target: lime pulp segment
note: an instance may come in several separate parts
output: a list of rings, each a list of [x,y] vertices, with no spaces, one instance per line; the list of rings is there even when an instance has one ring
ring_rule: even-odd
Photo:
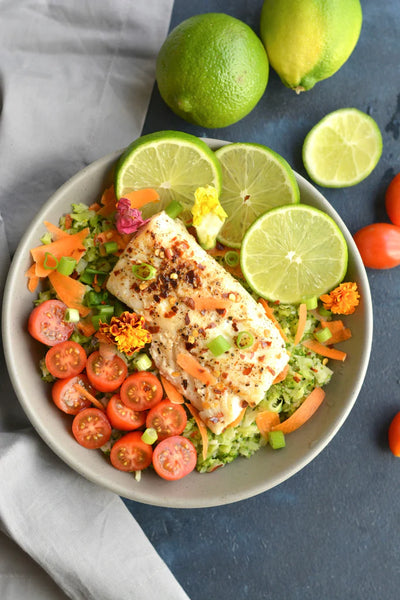
[[[372,117],[355,108],[340,109],[329,114],[313,127],[306,137],[303,146],[303,159],[304,165],[311,179],[317,184],[327,187],[345,187],[355,185],[367,177],[376,166],[382,153],[382,137],[378,126]]]
[[[348,255],[347,245],[344,236],[332,218],[318,209],[302,204],[298,204],[274,209],[265,213],[254,222],[244,238],[241,250],[241,268],[250,287],[260,296],[272,301],[278,300],[284,303],[299,303],[308,297],[318,296],[331,290],[343,280],[347,269]]]
[[[216,151],[216,155],[222,166],[222,187],[220,199],[221,204],[228,216],[218,236],[220,242],[231,247],[240,247],[243,238],[250,225],[264,212],[278,206],[299,202],[300,197],[298,185],[293,171],[285,159],[270,149],[260,144],[242,143],[234,143],[223,146]]]
[[[156,189],[160,197],[160,201],[144,207],[142,212],[145,217],[160,211],[170,202],[174,200],[182,204],[184,208],[190,209],[194,201],[194,192],[199,186],[213,185],[219,193],[221,186],[221,169],[215,155],[205,142],[194,136],[178,132],[159,132],[141,137],[128,147],[117,164],[115,177],[116,185],[116,194],[119,199],[124,193],[143,188],[151,188]]]

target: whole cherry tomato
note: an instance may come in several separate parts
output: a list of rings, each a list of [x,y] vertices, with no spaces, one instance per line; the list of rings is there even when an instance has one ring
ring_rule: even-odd
[[[393,224],[400,226],[400,173],[398,173],[392,180],[387,189],[385,197],[385,204],[387,213],[389,217]]]
[[[376,269],[386,269],[398,266],[400,263],[400,227],[393,224],[385,223],[376,223],[367,226],[356,232],[353,237],[365,266]]]
[[[396,457],[400,457],[400,411],[394,417],[389,427],[388,434],[388,438],[389,446],[391,451]]]

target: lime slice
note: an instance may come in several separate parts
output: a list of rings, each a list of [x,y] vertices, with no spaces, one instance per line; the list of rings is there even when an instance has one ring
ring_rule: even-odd
[[[382,137],[378,126],[372,117],[354,108],[345,108],[333,112],[329,114],[313,127],[306,137],[303,146],[303,162],[309,176],[316,183],[325,187],[343,187],[352,186],[360,182],[370,174],[377,164],[382,154]]]
[[[241,250],[241,268],[250,287],[260,296],[273,301],[279,300],[284,303],[298,303],[308,297],[319,296],[337,286],[343,279],[347,270],[348,252],[345,238],[332,218],[322,211],[304,204],[298,204],[277,208],[266,212],[253,223],[244,238]]]
[[[145,217],[158,212],[173,200],[179,202],[188,212],[194,201],[194,192],[199,186],[213,185],[219,193],[221,186],[221,168],[214,153],[205,142],[193,135],[174,131],[162,131],[140,137],[127,148],[117,163],[115,175],[115,189],[117,198],[123,197],[127,192],[144,188],[153,188],[157,190],[160,196],[160,201],[143,207],[142,211]]]
[[[220,201],[228,216],[217,239],[222,243],[231,247],[240,247],[244,235],[250,225],[265,211],[278,206],[299,202],[300,197],[299,190],[295,176],[289,164],[279,155],[263,145],[246,143],[233,143],[220,148],[215,152],[222,166],[223,182]]]

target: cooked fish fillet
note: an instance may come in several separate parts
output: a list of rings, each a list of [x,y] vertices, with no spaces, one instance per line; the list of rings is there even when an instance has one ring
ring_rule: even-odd
[[[212,432],[219,433],[236,419],[245,405],[255,406],[264,398],[275,377],[282,371],[289,359],[280,333],[261,307],[240,284],[213,258],[202,249],[180,221],[169,218],[164,211],[152,217],[136,234],[119,259],[108,279],[107,287],[110,292],[136,312],[144,315],[148,328],[152,334],[150,353],[161,374],[172,383],[198,410],[202,419]],[[213,381],[206,386],[199,378],[190,375],[180,366],[182,355],[192,355]],[[206,345],[220,334],[230,342],[229,350],[216,358]],[[156,273],[153,279],[146,281],[137,280],[131,266],[146,263],[155,267]],[[248,349],[240,349],[234,342],[241,331],[252,333],[255,342]],[[200,310],[199,302],[201,298],[219,299],[225,307],[214,310]]]

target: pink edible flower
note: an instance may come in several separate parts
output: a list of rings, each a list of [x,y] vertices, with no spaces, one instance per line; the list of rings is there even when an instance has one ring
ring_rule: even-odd
[[[135,208],[131,208],[130,200],[126,198],[121,198],[117,204],[116,227],[119,233],[124,234],[130,234],[135,232],[143,225],[149,221],[143,219],[141,211]]]

